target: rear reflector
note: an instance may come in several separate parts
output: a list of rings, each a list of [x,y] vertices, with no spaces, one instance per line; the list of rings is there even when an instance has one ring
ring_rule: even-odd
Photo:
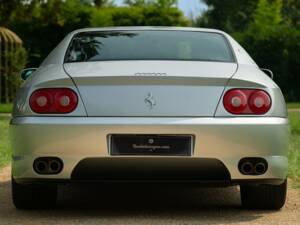
[[[236,114],[257,114],[255,115],[263,114],[267,113],[271,107],[271,99],[268,93],[262,90],[254,89],[231,89],[225,93],[223,100],[223,103],[225,108],[229,113]]]
[[[67,88],[42,88],[44,89],[39,89],[33,92],[31,96],[29,101],[31,109],[35,112],[40,114],[44,113],[45,114],[51,113],[54,114],[65,114],[74,111],[77,106],[78,102],[78,98],[76,93],[71,89]]]

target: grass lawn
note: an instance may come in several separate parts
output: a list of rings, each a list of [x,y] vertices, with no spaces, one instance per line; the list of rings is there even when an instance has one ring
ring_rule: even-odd
[[[300,188],[300,112],[290,112],[289,115],[291,131],[291,135],[290,139],[288,155],[289,159],[289,176],[296,181],[296,185]],[[0,116],[0,168],[4,166],[9,164],[11,155],[11,150],[9,142],[8,134],[9,118],[8,116]]]
[[[291,103],[287,103],[288,110],[289,109],[300,109],[300,102],[295,102]]]
[[[8,130],[9,124],[9,117],[7,116],[0,116],[0,168],[6,165],[10,162],[11,156],[11,149],[10,147]]]
[[[295,180],[296,180],[296,184],[300,189],[300,112],[290,112],[289,115],[291,132],[288,155],[289,161],[289,176]]]
[[[0,113],[10,113],[12,110],[12,104],[0,104]]]

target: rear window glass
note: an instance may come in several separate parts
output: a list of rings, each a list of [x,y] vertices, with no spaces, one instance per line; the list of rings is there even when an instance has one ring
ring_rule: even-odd
[[[75,35],[72,40],[66,53],[65,62],[79,62],[96,61],[119,60],[181,60],[204,61],[235,62],[234,57],[227,41],[222,34],[207,32],[179,31],[171,31],[145,30],[143,31],[104,31],[82,32]]]

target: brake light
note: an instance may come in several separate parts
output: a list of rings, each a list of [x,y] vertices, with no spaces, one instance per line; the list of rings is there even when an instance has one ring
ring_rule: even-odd
[[[236,114],[254,114],[258,115],[260,114],[264,114],[270,110],[271,106],[271,99],[268,93],[262,90],[254,89],[231,89],[225,93],[223,100],[223,104],[225,108],[229,113]]]
[[[249,107],[252,111],[253,113],[258,114],[263,114],[267,112],[270,109],[271,105],[271,99],[269,95],[264,91],[260,90],[256,90],[256,91],[252,93],[249,99]]]
[[[76,93],[71,89],[67,88],[42,88],[44,89],[39,89],[33,92],[31,96],[30,95],[29,103],[32,110],[37,113],[42,114],[42,113],[47,114],[65,114],[74,111],[77,106],[78,102],[78,98]]]

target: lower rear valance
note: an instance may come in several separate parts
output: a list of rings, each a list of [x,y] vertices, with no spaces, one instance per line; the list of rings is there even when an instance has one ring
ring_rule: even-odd
[[[226,180],[230,181],[230,176],[229,172],[222,162],[216,159],[202,158],[183,158],[151,157],[147,158],[135,157],[115,157],[111,158],[87,158],[80,161],[72,172],[71,179],[74,180],[166,180],[164,181],[173,180],[180,180],[184,181],[193,180],[226,181]]]

